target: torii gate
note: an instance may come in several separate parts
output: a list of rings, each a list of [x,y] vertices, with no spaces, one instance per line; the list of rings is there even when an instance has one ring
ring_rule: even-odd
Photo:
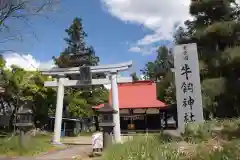
[[[53,140],[53,144],[61,144],[60,140],[61,132],[62,116],[63,108],[64,90],[64,86],[74,86],[91,85],[110,84],[111,82],[112,96],[112,100],[113,108],[118,112],[113,116],[113,120],[115,124],[114,131],[114,139],[116,143],[120,143],[121,141],[120,122],[119,107],[118,92],[118,88],[117,83],[132,82],[132,78],[130,77],[123,77],[117,78],[118,71],[119,72],[124,71],[129,69],[132,65],[132,61],[131,61],[123,63],[109,65],[91,66],[89,67],[90,73],[105,73],[111,75],[103,79],[92,79],[90,83],[85,84],[87,83],[82,82],[79,80],[70,80],[66,78],[65,79],[66,75],[81,75],[80,71],[81,67],[63,68],[54,68],[47,70],[40,70],[43,75],[45,75],[52,76],[57,78],[57,81],[46,81],[43,86],[52,87],[58,87],[57,92],[57,100],[55,116],[54,135]]]

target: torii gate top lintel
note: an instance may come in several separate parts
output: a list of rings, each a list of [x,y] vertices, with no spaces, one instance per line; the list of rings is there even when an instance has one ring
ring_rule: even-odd
[[[91,72],[94,73],[112,73],[120,71],[124,71],[128,69],[132,66],[132,61],[130,61],[126,62],[117,64],[101,65],[97,66],[90,66]],[[39,71],[44,75],[54,76],[74,74],[80,74],[80,67],[73,67],[69,68],[61,68],[43,69]]]

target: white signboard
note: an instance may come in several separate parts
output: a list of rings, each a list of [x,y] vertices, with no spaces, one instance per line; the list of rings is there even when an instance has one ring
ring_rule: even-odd
[[[174,55],[175,75],[176,91],[177,101],[178,123],[178,128],[180,132],[184,132],[185,123],[192,122],[199,122],[203,121],[203,112],[202,103],[201,88],[199,70],[199,66],[197,50],[197,45],[194,43],[190,44],[179,45],[175,46],[173,51]]]
[[[92,145],[93,149],[102,149],[103,147],[103,133],[101,132],[96,132],[98,133],[94,133],[92,136]]]

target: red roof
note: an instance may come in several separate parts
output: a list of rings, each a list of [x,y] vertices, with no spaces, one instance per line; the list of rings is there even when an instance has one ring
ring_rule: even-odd
[[[131,109],[138,108],[162,108],[167,106],[166,104],[158,100],[157,101],[156,90],[156,83],[155,83],[151,81],[137,81],[133,82],[127,83],[122,83],[118,84],[119,98],[119,108],[121,109],[125,109],[133,108]],[[110,89],[109,100],[110,105],[112,105],[111,91]],[[93,107],[94,108],[96,109],[102,107],[103,105],[102,103],[101,105]]]

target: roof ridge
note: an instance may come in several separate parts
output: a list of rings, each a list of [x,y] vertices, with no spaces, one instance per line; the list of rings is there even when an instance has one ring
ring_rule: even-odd
[[[129,82],[121,83],[117,84],[120,86],[124,86],[133,85],[131,86],[136,85],[143,85],[150,84],[148,85],[154,84],[154,81],[148,80],[141,80],[137,81]]]

